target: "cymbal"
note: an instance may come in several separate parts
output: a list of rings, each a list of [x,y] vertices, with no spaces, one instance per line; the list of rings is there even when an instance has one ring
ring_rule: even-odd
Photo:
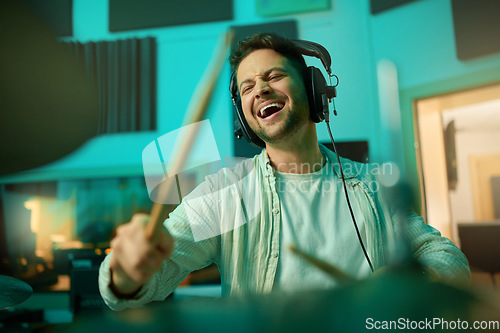
[[[63,44],[58,42],[47,26],[21,1],[6,0],[0,2],[0,44],[2,48],[0,55],[0,139],[2,143],[0,147],[0,175],[5,175],[41,166],[62,158],[72,152],[98,133],[99,115],[98,95],[94,84],[87,78],[83,64],[79,63]]]
[[[15,305],[21,303],[30,297],[33,291],[31,286],[25,282],[9,276],[0,275],[0,310],[2,310]]]

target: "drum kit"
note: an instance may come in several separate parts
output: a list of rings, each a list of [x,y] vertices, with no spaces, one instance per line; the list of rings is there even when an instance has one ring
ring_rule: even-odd
[[[87,332],[94,329],[95,323],[99,322],[99,329],[103,331],[135,332],[139,329],[148,332],[163,332],[167,330],[174,332],[290,332],[331,332],[356,333],[374,330],[412,332],[493,332],[500,319],[500,306],[490,298],[465,287],[458,287],[431,280],[421,275],[415,267],[400,267],[388,269],[373,275],[369,278],[345,283],[340,287],[324,290],[319,289],[286,293],[277,291],[270,294],[260,295],[233,296],[220,298],[203,297],[152,303],[145,307],[128,309],[120,312],[102,311],[89,317],[82,313],[75,319],[70,332]],[[478,323],[483,328],[488,324],[491,329],[473,329],[473,325]]]
[[[28,299],[32,294],[33,290],[31,286],[25,282],[15,278],[8,276],[0,275],[0,310],[3,310],[21,303]]]

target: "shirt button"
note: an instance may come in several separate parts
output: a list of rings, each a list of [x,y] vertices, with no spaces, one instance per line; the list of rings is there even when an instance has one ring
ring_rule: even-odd
[[[273,258],[277,258],[278,256],[278,252],[274,251],[273,253],[272,251],[272,256]]]
[[[274,215],[277,215],[279,213],[279,209],[278,208],[274,208],[272,211]]]

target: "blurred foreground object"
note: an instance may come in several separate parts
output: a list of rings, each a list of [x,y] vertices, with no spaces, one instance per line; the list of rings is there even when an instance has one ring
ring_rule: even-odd
[[[440,282],[434,282],[409,267],[404,269],[391,269],[375,274],[372,278],[356,281],[339,288],[327,290],[313,290],[294,293],[283,293],[277,292],[266,295],[253,295],[245,297],[212,298],[206,297],[175,302],[152,303],[146,307],[126,310],[120,312],[106,311],[79,316],[72,325],[70,332],[107,332],[134,333],[139,331],[150,332],[164,332],[167,325],[170,332],[241,332],[330,332],[355,333],[379,330],[372,326],[377,321],[379,326],[382,321],[395,321],[402,324],[399,328],[402,332],[457,332],[486,332],[495,330],[463,330],[446,328],[447,323],[460,321],[472,326],[474,320],[484,321],[498,318],[499,310],[498,304],[494,304],[494,299],[477,295],[473,290],[457,288]],[[429,324],[425,328],[426,320]]]
[[[62,44],[58,43],[47,27],[26,7],[22,3],[12,0],[0,1],[0,138],[1,142],[0,149],[0,175],[16,172],[40,166],[63,157],[97,134],[98,122],[98,104],[97,93],[87,77],[83,68]]]
[[[30,297],[33,291],[33,289],[26,283],[20,280],[4,275],[0,275],[0,310],[16,305],[24,301]]]

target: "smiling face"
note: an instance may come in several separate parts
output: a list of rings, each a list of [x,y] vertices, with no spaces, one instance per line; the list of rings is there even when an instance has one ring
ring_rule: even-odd
[[[302,76],[290,60],[271,49],[260,49],[254,51],[242,60],[237,69],[237,81],[244,115],[251,129],[267,144],[278,144],[294,135],[302,132],[306,128],[310,128],[315,125],[309,118],[308,101]]]

